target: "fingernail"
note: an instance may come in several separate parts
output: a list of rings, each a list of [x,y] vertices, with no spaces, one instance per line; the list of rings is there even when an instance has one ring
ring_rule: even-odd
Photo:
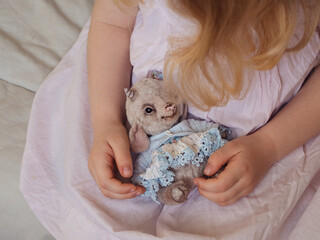
[[[131,168],[129,167],[125,167],[123,170],[123,174],[126,176],[131,176],[132,172]]]
[[[212,168],[210,166],[206,166],[204,172],[205,175],[210,175],[211,171],[212,173]]]
[[[136,188],[132,188],[128,191],[131,193],[135,192],[136,190]]]

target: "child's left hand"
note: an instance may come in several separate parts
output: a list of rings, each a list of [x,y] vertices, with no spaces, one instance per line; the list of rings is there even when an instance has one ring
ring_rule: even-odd
[[[199,193],[206,198],[222,206],[228,205],[233,203],[242,197],[246,196],[253,191],[253,190],[264,176],[269,168],[275,162],[275,151],[273,143],[265,137],[255,133],[251,135],[241,137],[229,142],[211,155],[205,168],[204,172],[206,176],[211,176],[219,170],[224,164],[228,163],[228,164],[224,171],[216,178],[212,178],[208,179],[200,178],[195,179],[195,183],[198,187]]]

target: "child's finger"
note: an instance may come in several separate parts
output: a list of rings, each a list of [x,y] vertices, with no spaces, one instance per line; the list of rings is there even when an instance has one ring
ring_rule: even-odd
[[[240,180],[242,176],[240,172],[236,171],[237,170],[231,167],[233,166],[227,166],[225,170],[216,178],[207,179],[201,178],[196,178],[194,181],[198,188],[202,190],[217,193],[225,192],[229,190],[231,188]]]
[[[101,192],[107,197],[114,199],[128,199],[133,198],[140,195],[145,192],[145,189],[141,187],[136,187],[138,188],[134,191],[130,191],[129,193],[120,194],[116,193],[106,190],[102,190]]]
[[[125,194],[136,191],[137,189],[138,188],[134,185],[130,183],[123,183],[116,179],[115,179],[113,175],[111,176],[108,174],[110,174],[109,171],[106,171],[108,175],[105,176],[98,175],[98,183],[102,190],[106,190],[117,194]]]
[[[222,192],[217,192],[219,193],[204,190],[199,188],[198,190],[200,194],[201,195],[206,198],[222,206],[225,206],[231,204],[236,201],[240,198],[250,193],[248,189],[244,187],[241,181],[238,181],[238,182],[226,191]]]
[[[136,186],[133,185],[128,183],[124,184],[114,178],[114,161],[111,156],[102,151],[97,153],[93,156],[95,158],[94,161],[90,161],[89,166],[90,171],[98,185],[101,191],[108,191],[113,192],[119,194],[125,194],[136,190]]]
[[[127,192],[118,192],[118,189],[116,189],[110,188],[110,191],[105,189],[100,189],[103,194],[108,197],[114,199],[127,199],[135,197],[141,194],[145,191],[145,189],[139,186],[140,187],[131,188],[130,184],[126,183],[128,186],[120,187],[120,189],[124,189],[127,187],[129,187],[130,190]],[[118,181],[117,179],[116,181]],[[120,184],[122,184],[121,182]]]
[[[231,142],[229,142],[213,153],[211,155],[208,160],[208,161],[204,170],[204,174],[208,176],[212,176],[214,174],[223,166],[235,155],[239,152],[235,151],[231,144]]]
[[[128,138],[124,136],[125,137],[119,138],[113,142],[111,146],[115,156],[115,160],[120,173],[123,177],[131,177],[133,173],[132,161],[130,151],[130,147],[129,143]]]
[[[101,192],[106,196],[110,198],[125,199],[134,197],[141,194],[145,191],[144,188],[140,187],[141,186],[136,186],[130,183],[123,183],[113,177],[113,171],[111,167],[102,168],[97,165],[97,169],[96,167],[94,171],[95,173],[95,178],[98,186]]]

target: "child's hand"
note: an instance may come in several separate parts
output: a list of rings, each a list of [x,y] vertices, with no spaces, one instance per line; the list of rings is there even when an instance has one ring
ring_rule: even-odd
[[[95,135],[89,158],[88,165],[89,170],[96,182],[101,192],[106,196],[110,198],[122,199],[126,199],[134,197],[144,192],[144,188],[128,183],[123,183],[115,178],[115,171],[117,166],[121,175],[124,177],[131,177],[133,172],[132,167],[132,161],[129,148],[128,136],[125,127],[120,123],[114,123],[108,125],[106,128]]]
[[[228,205],[249,194],[256,186],[258,184],[274,161],[274,151],[272,142],[266,138],[262,138],[258,135],[252,134],[253,135],[244,136],[229,142],[211,155],[204,171],[205,175],[211,176],[219,170],[222,166],[228,162],[228,164],[224,171],[216,178],[207,179],[201,178],[195,179],[195,183],[198,187],[199,193],[206,198],[222,206]]]

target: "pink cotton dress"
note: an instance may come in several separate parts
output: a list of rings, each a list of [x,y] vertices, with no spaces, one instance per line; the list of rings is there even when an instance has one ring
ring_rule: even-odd
[[[87,24],[74,45],[40,87],[35,97],[31,114],[21,173],[20,188],[30,207],[41,222],[56,239],[78,240],[123,239],[133,240],[154,239],[192,240],[227,239],[320,239],[320,189],[320,136],[316,137],[273,165],[263,180],[250,195],[227,207],[221,207],[202,197],[195,191],[186,203],[176,206],[163,206],[142,197],[126,200],[109,199],[101,194],[88,170],[87,165],[92,138],[92,132],[88,100],[86,61],[86,46],[89,25]],[[266,123],[272,114],[296,94],[311,70],[319,63],[320,42],[319,35],[320,31],[318,27],[312,38],[306,47],[298,52],[285,54],[277,66],[270,70],[254,73],[254,83],[245,98],[241,100],[231,100],[225,107],[213,108],[207,113],[191,107],[190,113],[203,119],[215,121],[233,129],[236,136],[241,136],[253,131]],[[176,34],[182,36],[194,33],[195,25],[172,12],[163,0],[153,0],[141,4],[134,31],[132,35],[130,53],[133,66],[133,82],[147,75],[148,71],[153,69],[162,70],[164,57],[168,47],[168,38]],[[300,26],[292,40],[296,41],[301,35]]]

